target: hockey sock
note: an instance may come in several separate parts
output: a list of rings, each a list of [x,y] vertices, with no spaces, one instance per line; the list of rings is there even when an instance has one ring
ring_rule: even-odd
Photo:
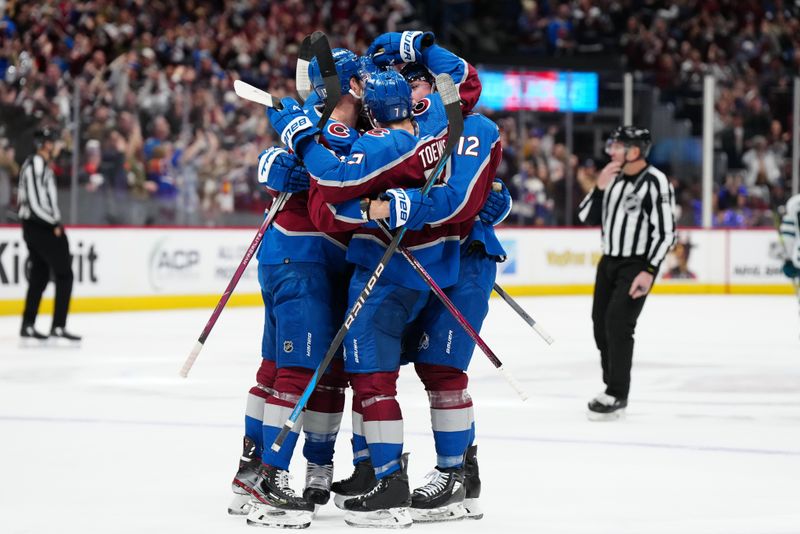
[[[275,393],[267,399],[262,430],[264,447],[262,453],[262,463],[287,471],[298,439],[298,431],[292,430],[288,435],[279,452],[272,451],[271,446],[279,433],[284,423],[290,416],[312,373],[309,369],[295,367],[279,368],[274,386]],[[304,414],[300,415],[295,426],[298,429],[303,427]]]
[[[303,449],[304,457],[310,462],[320,465],[329,465],[333,463],[335,441],[339,431],[343,414],[345,395],[347,380],[339,364],[339,368],[333,368],[323,375],[318,386],[310,397],[304,415],[303,429],[305,433],[305,441]]]
[[[263,442],[262,427],[266,401],[273,392],[272,388],[275,378],[275,365],[274,361],[262,359],[260,367],[257,373],[257,385],[251,388],[248,394],[245,418],[245,435],[253,441],[256,445],[256,453],[260,455],[263,448]]]
[[[364,400],[354,391],[352,405],[352,418],[353,436],[352,440],[353,460],[354,465],[362,461],[369,459],[369,451],[364,433],[364,428],[362,402]]]
[[[426,364],[416,364],[415,368],[426,389],[429,399],[432,426],[437,457],[437,466],[442,468],[461,467],[467,448],[474,439],[474,414],[472,400],[466,388],[468,380],[467,375],[459,369],[445,366]]]
[[[365,438],[377,480],[383,478],[401,468],[400,460],[403,448],[403,423],[401,410],[396,398],[396,383],[398,371],[354,375],[351,380],[354,388],[361,400]]]

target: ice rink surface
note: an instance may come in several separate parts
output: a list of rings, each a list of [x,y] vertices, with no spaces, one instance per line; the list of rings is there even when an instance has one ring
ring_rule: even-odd
[[[475,404],[485,519],[448,524],[413,525],[413,531],[629,534],[763,534],[800,532],[800,328],[796,299],[786,296],[653,296],[647,304],[637,330],[633,382],[627,419],[610,424],[586,421],[585,402],[602,389],[598,356],[591,336],[590,297],[520,298],[529,313],[557,339],[549,347],[502,301],[494,298],[483,333],[488,343],[528,390],[531,398],[524,404],[479,351],[473,357],[470,388]],[[226,309],[187,380],[178,377],[178,371],[209,316],[211,310],[71,315],[69,327],[86,337],[81,349],[18,348],[18,317],[0,317],[0,533],[153,533],[219,534],[257,531],[225,513],[240,451],[245,397],[259,363],[262,311],[255,308]],[[399,400],[403,409],[412,488],[435,464],[426,396],[411,368],[401,371]],[[330,532],[354,532],[331,503],[320,511],[310,530]],[[350,475],[349,420],[346,415],[337,445],[336,479]],[[298,450],[293,466],[295,488],[303,488],[304,466]],[[39,317],[38,329],[47,330],[50,317]]]

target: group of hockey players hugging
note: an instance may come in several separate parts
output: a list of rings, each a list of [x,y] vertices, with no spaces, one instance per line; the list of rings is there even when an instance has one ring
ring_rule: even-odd
[[[332,50],[342,94],[326,124],[316,127],[327,95],[317,59],[310,61],[309,77],[314,90],[302,106],[293,98],[283,98],[281,110],[267,108],[268,119],[286,146],[266,149],[258,159],[258,178],[273,194],[291,194],[265,235],[259,254],[259,276],[265,308],[262,362],[248,397],[243,454],[233,484],[235,496],[228,513],[247,516],[248,525],[305,529],[310,524],[316,507],[327,503],[333,491],[335,505],[345,510],[345,521],[352,526],[403,527],[419,522],[482,518],[473,408],[466,371],[475,345],[402,255],[394,254],[346,335],[342,349],[320,380],[300,418],[278,452],[270,448],[328,349],[349,308],[366,285],[391,239],[374,222],[381,218],[391,229],[406,228],[402,242],[477,330],[485,319],[498,265],[506,256],[492,228],[510,212],[511,196],[494,176],[502,155],[498,127],[473,110],[482,89],[474,66],[434,43],[431,33],[404,32],[381,34],[361,58],[345,48]],[[410,491],[403,445],[403,420],[396,389],[399,368],[411,362],[428,395],[437,463],[422,487]],[[464,121],[463,132],[441,179],[425,195],[421,190],[441,154],[449,131],[445,108],[435,86],[435,75],[450,74],[457,89]],[[354,469],[351,477],[332,483],[334,445],[343,415],[346,386],[352,389],[352,449]],[[308,464],[302,496],[290,488],[288,469],[301,427],[304,434],[303,454]]]

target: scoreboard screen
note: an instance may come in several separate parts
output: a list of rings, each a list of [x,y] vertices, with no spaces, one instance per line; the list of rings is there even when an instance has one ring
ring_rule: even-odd
[[[494,110],[504,110],[508,111],[523,110],[551,112],[596,112],[598,107],[598,74],[593,72],[533,71],[497,71],[480,69],[479,73],[482,86],[482,92],[478,105]]]

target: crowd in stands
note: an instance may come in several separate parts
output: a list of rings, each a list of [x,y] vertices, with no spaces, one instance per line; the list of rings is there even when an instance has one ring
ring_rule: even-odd
[[[680,109],[700,91],[703,74],[713,73],[717,80],[715,126],[717,147],[725,167],[715,195],[715,225],[729,226],[771,225],[770,210],[786,199],[790,177],[791,78],[800,72],[800,6],[779,0],[625,0],[412,2],[408,0],[244,0],[234,1],[160,0],[28,1],[0,0],[0,222],[11,216],[17,168],[35,125],[48,122],[61,128],[64,148],[56,169],[61,185],[69,186],[72,174],[70,154],[78,150],[81,224],[250,224],[264,208],[265,196],[255,180],[256,154],[277,141],[260,107],[237,99],[231,85],[238,78],[278,95],[294,93],[294,72],[298,43],[315,29],[324,29],[334,44],[361,52],[381,32],[423,27],[435,29],[441,43],[460,53],[502,53],[506,46],[524,54],[550,56],[611,55],[624,57],[624,68],[638,72],[637,81],[660,90],[661,98]],[[520,121],[514,114],[494,115],[503,135],[504,159],[499,173],[516,200],[509,224],[569,225],[566,204],[570,198],[575,206],[590,188],[607,158],[593,149],[567,152],[563,127]],[[680,204],[679,224],[700,225],[699,165],[696,175],[670,173]],[[76,94],[79,105],[80,140],[72,139]]]

